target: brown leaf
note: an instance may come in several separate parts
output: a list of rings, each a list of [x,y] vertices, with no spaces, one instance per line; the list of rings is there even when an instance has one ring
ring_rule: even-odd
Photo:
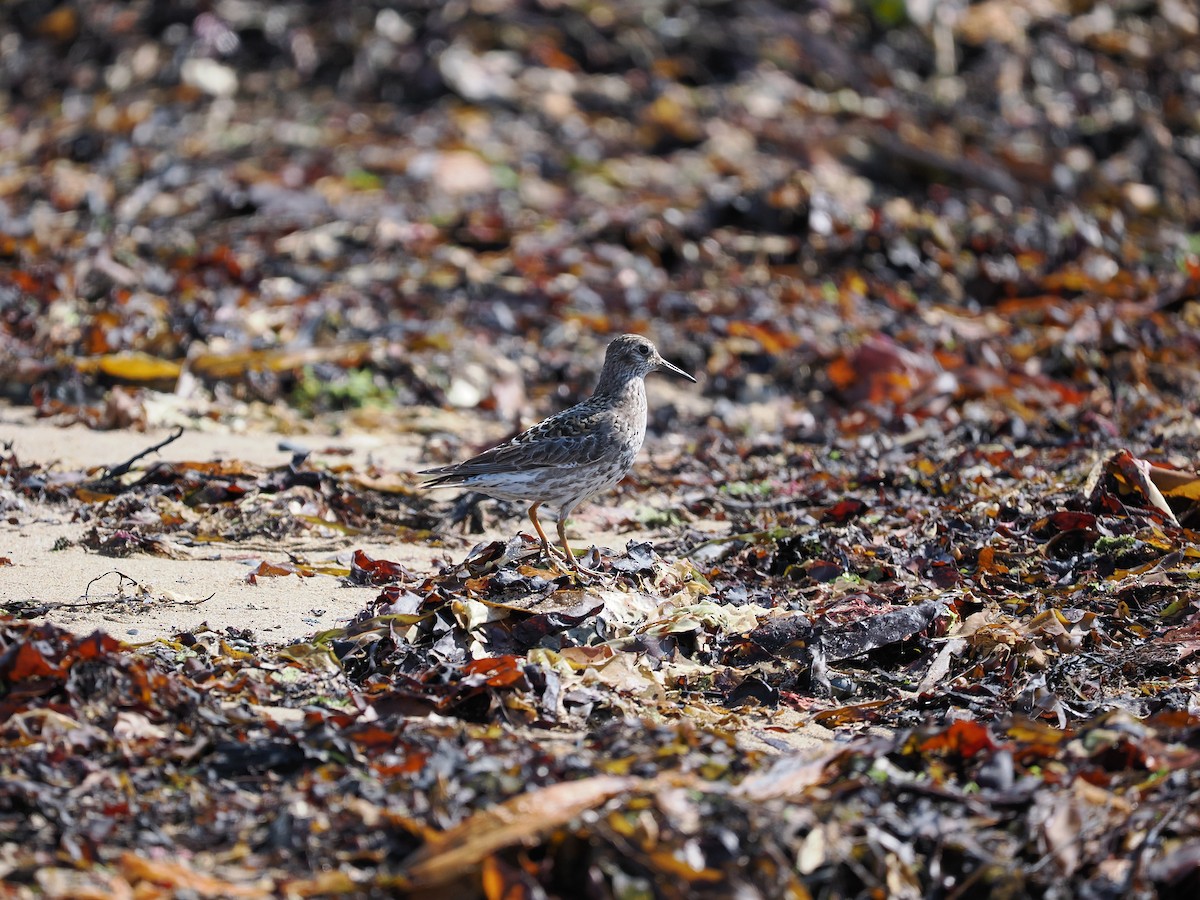
[[[979,553],[977,560],[977,566],[976,570],[977,574],[986,574],[991,575],[1006,574],[1010,571],[1008,567],[1000,563],[995,560],[995,548],[989,545],[982,548]]]
[[[597,776],[576,781],[565,782],[530,791],[491,808],[475,813],[411,855],[404,866],[411,887],[430,887],[447,883],[476,869],[488,856],[506,847],[535,840],[579,815],[636,786],[640,779],[611,776]]]
[[[877,713],[889,707],[890,701],[869,701],[863,703],[826,710],[816,713],[813,718],[814,722],[830,729],[846,724],[862,722],[874,722],[877,718]]]
[[[127,850],[120,858],[120,868],[125,878],[135,885],[142,881],[168,888],[177,893],[191,893],[202,897],[225,898],[269,898],[272,892],[259,887],[233,883],[196,871],[179,862],[147,859]],[[142,896],[144,892],[139,889],[136,896]]]
[[[1149,469],[1149,478],[1158,489],[1167,497],[1180,497],[1195,501],[1200,500],[1200,477],[1198,473],[1172,469],[1151,465]]]
[[[259,577],[273,577],[284,576],[292,574],[297,574],[295,567],[288,564],[274,564],[264,560],[257,568],[245,577],[246,582],[253,585],[256,584]]]

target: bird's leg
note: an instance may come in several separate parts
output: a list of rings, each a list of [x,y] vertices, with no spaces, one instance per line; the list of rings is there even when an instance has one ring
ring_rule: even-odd
[[[557,525],[558,536],[565,551],[567,559],[570,565],[576,572],[591,575],[598,576],[602,573],[588,568],[580,564],[574,555],[569,545],[565,532],[565,526],[569,509],[564,508],[560,510]]]
[[[550,548],[548,540],[541,526],[537,515],[537,511],[542,502],[539,501],[532,504],[528,511],[528,515],[540,540],[543,550],[549,554]]]
[[[537,501],[528,509],[528,515],[533,525],[540,540],[543,550],[553,565],[557,567],[557,561],[558,551],[550,545],[549,541],[541,525],[537,515],[537,511],[541,504],[541,501]]]

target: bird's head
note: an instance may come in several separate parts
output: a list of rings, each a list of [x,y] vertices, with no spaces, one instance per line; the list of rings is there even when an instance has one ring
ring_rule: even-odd
[[[655,371],[662,370],[669,371],[695,383],[695,378],[664,359],[650,340],[638,334],[624,334],[614,340],[608,345],[598,391],[604,386],[620,384],[631,378],[641,378]]]

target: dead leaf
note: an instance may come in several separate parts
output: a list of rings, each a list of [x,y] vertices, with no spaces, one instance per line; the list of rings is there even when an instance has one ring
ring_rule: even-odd
[[[192,893],[202,897],[223,898],[245,898],[249,900],[265,899],[273,896],[273,891],[251,885],[232,883],[197,871],[178,861],[150,860],[131,851],[127,851],[120,856],[119,866],[122,874],[137,890],[139,883],[149,883],[181,893]]]
[[[413,888],[427,888],[447,883],[475,869],[491,854],[512,845],[532,841],[567,823],[584,811],[594,808],[620,793],[630,791],[640,784],[639,779],[610,776],[596,776],[577,781],[559,783],[527,792],[491,808],[473,814],[420,849],[404,862],[405,875]]]

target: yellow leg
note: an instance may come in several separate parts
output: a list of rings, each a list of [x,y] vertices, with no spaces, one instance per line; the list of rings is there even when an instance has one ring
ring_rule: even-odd
[[[572,567],[578,568],[578,563],[570,547],[565,532],[566,510],[560,512],[557,524],[557,530],[559,538],[566,554],[566,558]]]
[[[559,554],[557,550],[551,546],[541,526],[539,519],[537,515],[537,511],[541,504],[541,501],[534,503],[527,512],[541,542],[542,547],[548,558],[553,569],[559,570],[560,566],[558,559]],[[574,563],[573,556],[570,561]]]
[[[590,575],[601,575],[601,573],[583,566],[578,562],[569,545],[565,532],[565,525],[570,509],[564,508],[560,510],[557,526],[558,535],[565,552],[570,565],[577,573],[582,573]]]
[[[541,526],[537,515],[537,511],[541,504],[541,501],[535,503],[528,509],[528,515],[532,523],[541,542],[543,549],[548,555],[553,555],[548,540]]]

